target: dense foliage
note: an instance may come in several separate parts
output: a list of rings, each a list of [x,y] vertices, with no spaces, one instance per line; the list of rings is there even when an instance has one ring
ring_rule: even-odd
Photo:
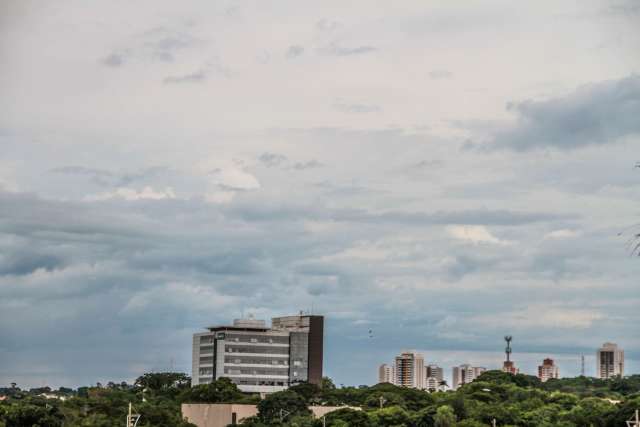
[[[554,380],[542,383],[535,377],[520,374],[512,375],[496,371],[488,371],[472,383],[453,391],[431,393],[384,384],[337,388],[326,378],[320,387],[310,384],[298,384],[286,391],[272,394],[261,400],[255,395],[242,394],[233,383],[224,378],[210,384],[191,387],[188,376],[180,373],[158,373],[142,375],[133,385],[109,383],[105,386],[85,387],[74,390],[63,388],[54,391],[47,387],[23,391],[16,387],[0,389],[0,394],[8,397],[0,403],[0,427],[122,426],[130,401],[142,416],[138,425],[142,427],[184,427],[193,426],[180,418],[180,403],[250,403],[258,405],[259,415],[243,422],[246,427],[292,426],[305,427],[321,427],[322,420],[314,419],[306,407],[314,405],[348,406],[363,408],[359,410],[344,408],[328,414],[323,421],[330,427],[373,427],[377,426],[414,427],[469,427],[490,426],[494,419],[498,426],[622,427],[636,409],[640,409],[640,375],[604,380],[583,377]]]

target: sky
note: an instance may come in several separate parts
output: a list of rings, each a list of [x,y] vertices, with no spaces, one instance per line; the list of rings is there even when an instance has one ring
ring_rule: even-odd
[[[47,2],[16,0],[0,4],[0,384],[74,386],[134,379],[146,371],[191,370],[191,334],[248,314],[263,319],[305,311],[325,315],[325,372],[338,384],[375,384],[378,366],[405,349],[420,349],[428,362],[500,367],[505,334],[513,335],[513,359],[529,374],[546,355],[558,358],[561,375],[579,375],[579,355],[585,353],[587,374],[595,374],[594,352],[605,341],[617,342],[626,351],[627,373],[640,372],[640,263],[627,242],[640,227],[640,107],[640,4],[636,1],[369,1],[65,1]]]

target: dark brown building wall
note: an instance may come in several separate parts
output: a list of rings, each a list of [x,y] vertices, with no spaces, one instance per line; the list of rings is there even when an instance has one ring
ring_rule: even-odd
[[[324,320],[323,316],[309,316],[310,320],[308,352],[308,382],[313,384],[320,385],[323,377],[323,339],[324,335],[323,328]]]

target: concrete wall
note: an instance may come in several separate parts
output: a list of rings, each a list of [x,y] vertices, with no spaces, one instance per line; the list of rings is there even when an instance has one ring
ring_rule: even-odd
[[[225,427],[232,423],[233,413],[236,413],[236,421],[240,424],[244,418],[256,415],[258,413],[256,405],[236,404],[181,404],[182,416],[192,423],[199,427]],[[356,410],[360,410],[361,408],[342,406],[344,407],[312,406],[309,408],[315,417],[318,418],[338,409],[348,408]]]
[[[234,412],[236,415],[236,422],[241,423],[243,419],[252,416],[257,415],[257,408],[255,405],[235,404],[182,404],[181,408],[183,418],[185,418],[190,422],[200,427],[225,427],[232,423]]]

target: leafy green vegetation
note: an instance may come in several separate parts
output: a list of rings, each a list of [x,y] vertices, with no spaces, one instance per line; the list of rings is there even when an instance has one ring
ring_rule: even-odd
[[[65,389],[52,390],[47,387],[23,391],[16,387],[0,389],[0,394],[8,397],[0,403],[0,427],[35,427],[89,426],[108,427],[123,425],[130,401],[142,416],[138,425],[142,427],[187,427],[192,425],[181,419],[180,403],[245,403],[258,405],[258,415],[244,421],[245,427],[321,427],[323,420],[314,419],[307,407],[317,405],[359,407],[363,410],[344,408],[328,414],[323,421],[330,427],[374,427],[378,426],[413,427],[471,427],[490,426],[494,420],[498,426],[622,427],[636,409],[640,409],[640,375],[604,380],[581,377],[551,380],[543,384],[535,377],[520,374],[514,375],[489,370],[473,382],[453,391],[431,393],[384,384],[370,386],[336,388],[330,379],[324,379],[320,387],[306,383],[295,385],[286,391],[272,394],[261,401],[257,395],[242,394],[230,380],[223,378],[210,384],[190,387],[190,378],[180,373],[155,373],[142,375],[131,385],[110,383],[103,387],[82,387],[77,390]]]

